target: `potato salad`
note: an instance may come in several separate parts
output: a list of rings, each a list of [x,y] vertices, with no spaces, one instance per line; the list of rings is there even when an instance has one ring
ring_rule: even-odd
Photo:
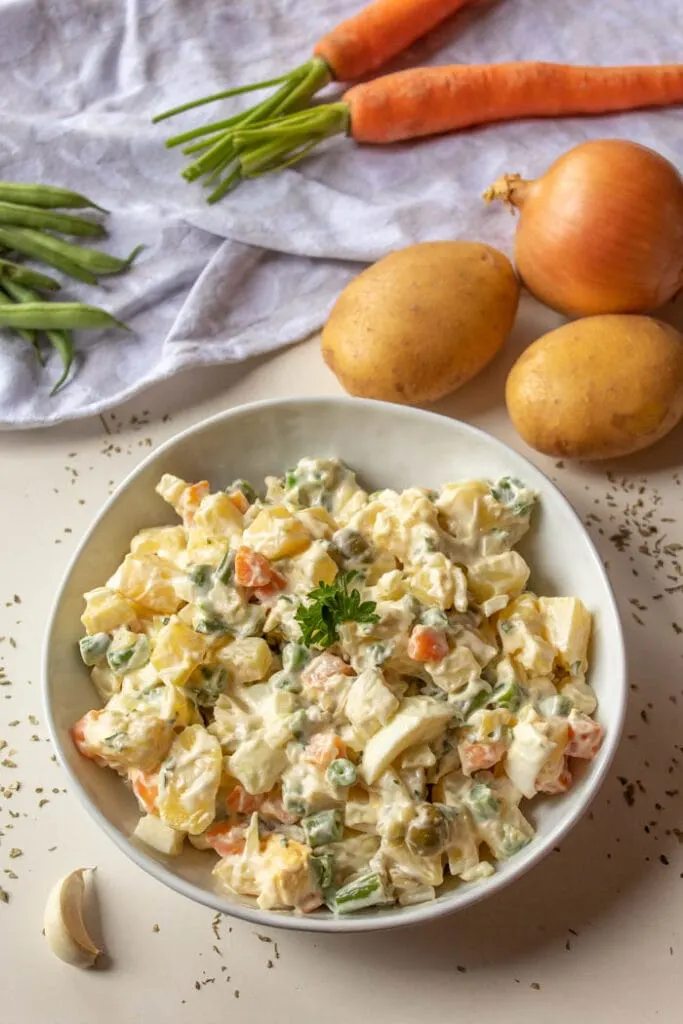
[[[529,528],[536,495],[514,478],[446,483],[437,491],[416,487],[367,493],[340,460],[306,457],[282,477],[267,477],[261,494],[242,479],[221,490],[164,474],[156,490],[178,515],[179,523],[141,530],[112,578],[86,595],[80,652],[103,706],[87,712],[71,729],[79,753],[116,772],[132,790],[142,813],[134,836],[165,856],[179,856],[187,843],[213,857],[216,886],[254,900],[260,908],[345,914],[381,904],[411,905],[435,899],[442,886],[485,879],[535,837],[523,800],[558,797],[570,788],[577,760],[594,758],[603,732],[595,720],[596,698],[586,679],[592,616],[577,597],[539,596],[526,589],[531,569],[514,547]]]

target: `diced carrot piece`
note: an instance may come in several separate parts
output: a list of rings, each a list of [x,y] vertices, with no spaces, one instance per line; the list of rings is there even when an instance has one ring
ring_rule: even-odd
[[[242,546],[236,551],[235,564],[235,580],[238,585],[247,587],[260,588],[266,587],[272,583],[275,577],[281,577],[273,567],[270,561],[263,555],[246,546]]]
[[[229,493],[228,496],[230,500],[241,513],[244,514],[248,511],[250,504],[247,498],[241,490],[238,489]]]
[[[300,816],[286,810],[283,801],[280,788],[276,787],[265,795],[263,802],[260,807],[258,813],[265,820],[273,820],[283,824],[293,824],[297,822]]]
[[[230,791],[225,799],[227,809],[236,813],[244,815],[250,815],[259,809],[263,800],[263,796],[259,795],[253,795],[247,792],[241,784],[237,783]]]
[[[246,833],[246,825],[235,825],[226,821],[212,824],[204,834],[208,844],[221,858],[233,854],[241,853],[244,849]]]
[[[590,760],[595,757],[600,747],[603,736],[603,730],[599,723],[585,715],[576,715],[569,718],[569,741],[566,751],[567,756]]]
[[[208,481],[204,480],[188,486],[181,494],[179,501],[178,509],[183,519],[184,525],[188,526],[192,525],[195,514],[203,498],[207,496],[210,492],[210,486]]]
[[[97,720],[101,713],[101,710],[92,710],[88,712],[71,727],[70,731],[74,744],[82,755],[93,760],[98,759],[98,754],[89,744],[86,735],[86,729],[88,724]]]
[[[408,656],[415,661],[422,662],[436,662],[442,660],[448,653],[449,648],[445,632],[433,627],[418,625],[412,631],[408,644]]]
[[[490,768],[502,759],[507,748],[504,741],[499,741],[488,743],[474,741],[476,742],[463,742],[458,747],[462,770],[465,775],[469,776],[478,771]]]
[[[340,737],[333,733],[317,733],[312,737],[303,754],[303,759],[324,769],[335,759],[344,757],[346,753],[346,747]]]
[[[325,683],[333,676],[339,674],[348,675],[355,675],[353,668],[337,656],[327,652],[318,656],[311,661],[302,674],[302,681],[304,685],[315,689],[325,689]]]
[[[128,774],[129,779],[131,783],[133,791],[143,809],[149,814],[158,814],[158,798],[159,792],[158,773],[154,772],[146,772],[140,769],[131,769]]]
[[[536,780],[536,791],[551,795],[556,795],[566,792],[570,789],[573,782],[573,778],[565,759],[562,769],[556,777],[544,780]]]
[[[286,587],[287,583],[286,578],[271,566],[271,582],[264,586],[254,588],[254,596],[260,603],[265,603],[277,596]]]

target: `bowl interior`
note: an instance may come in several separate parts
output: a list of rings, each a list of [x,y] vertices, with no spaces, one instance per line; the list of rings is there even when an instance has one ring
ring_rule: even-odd
[[[235,914],[260,923],[313,929],[360,930],[404,925],[467,905],[512,880],[543,856],[583,813],[605,774],[619,738],[626,697],[623,645],[618,615],[601,562],[574,511],[548,479],[527,460],[488,435],[463,423],[414,409],[349,399],[296,399],[241,407],[213,418],[175,438],[156,451],[119,487],[87,534],[68,569],[57,599],[46,641],[44,667],[44,690],[48,718],[58,753],[87,808],[118,845],[142,867],[181,892],[220,911]],[[526,808],[539,834],[519,855],[498,866],[494,877],[482,884],[460,885],[441,894],[434,903],[410,908],[376,909],[338,920],[326,913],[297,917],[290,913],[261,912],[251,902],[215,892],[211,879],[212,857],[189,848],[180,858],[166,858],[129,839],[139,815],[135,800],[115,774],[97,767],[77,753],[67,732],[75,720],[99,702],[77,651],[84,591],[103,584],[127,552],[132,536],[143,527],[174,521],[173,512],[153,491],[162,473],[171,472],[188,480],[207,478],[216,489],[241,476],[260,486],[266,475],[280,474],[304,455],[338,456],[353,468],[366,488],[436,487],[449,480],[517,475],[541,494],[531,531],[519,549],[533,568],[529,587],[545,594],[579,596],[594,614],[590,677],[600,702],[597,716],[606,730],[606,739],[596,760],[581,774],[571,792],[559,799],[538,801]]]

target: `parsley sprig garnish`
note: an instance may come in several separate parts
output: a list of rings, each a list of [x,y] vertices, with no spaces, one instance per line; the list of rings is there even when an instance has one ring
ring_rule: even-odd
[[[379,616],[375,613],[376,603],[371,601],[362,602],[359,590],[348,587],[359,573],[351,571],[339,573],[332,584],[321,583],[308,594],[309,603],[300,605],[295,617],[301,628],[303,644],[308,647],[329,648],[339,639],[338,628],[344,622],[374,623],[379,621]]]

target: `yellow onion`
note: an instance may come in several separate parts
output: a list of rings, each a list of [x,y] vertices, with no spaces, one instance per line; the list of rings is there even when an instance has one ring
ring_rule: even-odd
[[[646,313],[669,301],[683,286],[683,180],[674,166],[655,151],[627,140],[588,141],[573,148],[554,162],[542,177],[529,182],[516,173],[502,176],[483,195],[487,201],[500,199],[521,211],[515,241],[515,257],[518,271],[527,288],[545,304],[567,315],[578,316],[614,313]]]

